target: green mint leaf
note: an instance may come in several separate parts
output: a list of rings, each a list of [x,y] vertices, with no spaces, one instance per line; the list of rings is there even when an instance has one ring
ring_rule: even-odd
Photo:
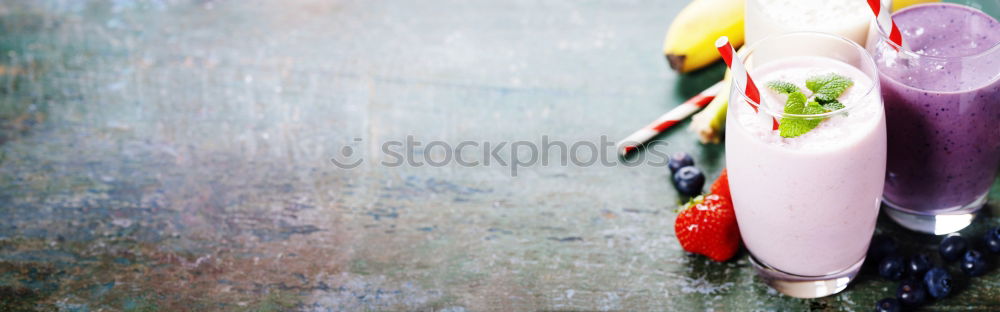
[[[779,135],[786,138],[792,138],[797,137],[806,133],[817,127],[825,118],[815,118],[811,119],[797,118],[786,118],[781,118],[779,129]],[[821,114],[828,111],[816,101],[809,101],[807,104],[801,107],[801,112],[791,114]],[[786,113],[790,113],[787,108],[790,107],[786,103]]]
[[[788,114],[802,114],[805,108],[807,102],[807,98],[803,93],[799,92],[794,92],[789,94],[788,98],[784,107],[784,112]]]
[[[830,111],[834,111],[845,108],[845,105],[844,105],[838,101],[835,100],[833,101],[820,104],[827,110]]]
[[[820,114],[828,112],[827,108],[826,110],[821,104],[814,100],[813,101],[809,101],[805,107],[803,114],[810,114],[808,115],[816,114]]]
[[[816,76],[807,79],[806,84],[807,88],[813,92],[817,100],[824,103],[836,101],[849,87],[853,86],[853,81],[846,77],[832,73]]]
[[[807,122],[807,120],[796,119],[786,118],[782,118],[780,122],[779,131],[780,136],[787,138],[794,138],[806,133],[814,128],[814,126]]]
[[[778,81],[768,82],[768,87],[780,93],[790,94],[784,108],[785,114],[811,115],[820,114],[845,108],[845,106],[837,100],[854,83],[849,78],[831,73],[825,75],[815,76],[807,79],[806,86],[814,95],[814,100],[809,100],[794,84]],[[798,137],[816,128],[825,118],[786,118],[780,120],[779,133],[782,137],[789,138]]]
[[[768,87],[776,92],[783,94],[790,94],[796,92],[801,92],[801,90],[795,85],[791,83],[782,81],[776,81],[771,81],[767,83]]]

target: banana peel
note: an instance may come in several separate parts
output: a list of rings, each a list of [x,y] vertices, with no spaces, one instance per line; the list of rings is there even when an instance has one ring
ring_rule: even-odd
[[[681,73],[687,73],[704,67],[717,61],[720,57],[714,45],[715,40],[721,36],[728,36],[735,49],[742,45],[744,41],[744,20],[745,0],[694,0],[681,11],[674,19],[666,35],[663,47],[663,51],[671,68]]]
[[[918,4],[934,2],[940,2],[940,0],[894,0],[893,3],[893,11],[897,11],[907,7],[910,6]]]
[[[706,144],[716,144],[721,143],[724,135],[728,103],[731,91],[731,72],[727,70],[723,80],[722,88],[712,101],[700,112],[692,116],[692,120],[689,126],[688,130],[695,133],[701,143]]]

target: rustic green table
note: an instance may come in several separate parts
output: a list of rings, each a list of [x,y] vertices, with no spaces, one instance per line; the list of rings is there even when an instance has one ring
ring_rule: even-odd
[[[759,283],[742,252],[738,260],[721,264],[685,254],[671,234],[677,196],[668,183],[667,170],[651,160],[627,166],[606,154],[607,162],[562,164],[551,154],[549,164],[522,165],[513,175],[511,145],[560,141],[582,154],[622,137],[720,78],[722,65],[681,77],[668,69],[660,52],[661,37],[683,1],[318,1],[21,1],[0,2],[0,311],[147,311],[528,310],[870,310],[877,299],[894,294],[895,284],[864,274],[842,294],[810,301],[781,296]],[[926,308],[944,310],[1000,310],[1000,269],[981,279],[961,279],[958,293]],[[689,151],[713,178],[724,165],[723,147],[699,145],[682,125],[664,135],[654,147],[663,152]],[[882,219],[878,230],[895,236],[909,249],[933,249],[938,238],[908,233]],[[398,148],[407,139],[424,144],[406,152],[421,163],[400,163],[382,147]],[[977,235],[1000,220],[987,216],[965,232]],[[446,151],[463,142],[472,142],[460,163]],[[482,144],[504,144],[498,158],[484,157]],[[996,185],[990,200],[1000,202],[1000,183]]]

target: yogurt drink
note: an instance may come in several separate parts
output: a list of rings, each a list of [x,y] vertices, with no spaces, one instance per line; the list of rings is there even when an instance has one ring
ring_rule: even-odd
[[[799,31],[812,31],[825,32],[840,35],[860,44],[864,44],[868,33],[872,14],[865,1],[857,0],[746,0],[745,23],[745,37],[747,45],[753,44],[770,35]]]
[[[726,160],[732,197],[741,234],[759,273],[769,285],[787,295],[805,298],[826,296],[841,291],[859,270],[875,227],[883,187],[886,162],[886,123],[874,65],[862,47],[842,37],[826,34],[805,32],[770,37],[740,52],[763,97],[756,113],[742,91],[745,87],[733,83],[726,128]],[[854,83],[838,99],[846,107],[826,113],[795,117],[781,111],[789,96],[777,93],[766,86],[769,81],[783,81],[793,83],[806,94],[813,94],[805,84],[808,78],[832,73],[846,77]],[[773,130],[771,117],[779,118],[782,124],[805,120],[822,120],[815,128],[797,137],[783,137],[778,130]],[[807,48],[814,46],[835,46],[835,50]]]
[[[884,194],[889,216],[904,226],[918,231],[941,234],[957,231],[971,223],[973,213],[982,206],[995,179],[1000,165],[1000,22],[979,10],[956,4],[933,3],[914,6],[895,13],[893,17],[902,32],[907,47],[898,51],[876,33],[870,39],[869,48],[879,67],[888,125],[888,166]]]
[[[869,241],[874,230],[886,163],[886,140],[884,116],[879,98],[865,94],[873,85],[873,81],[856,68],[830,58],[798,55],[758,67],[753,73],[759,81],[790,81],[804,90],[807,77],[833,72],[851,78],[855,84],[840,97],[850,114],[841,113],[821,122],[817,128],[797,138],[782,138],[769,121],[746,109],[733,111],[733,131],[727,132],[727,161],[734,202],[742,236],[748,248],[757,260],[785,272],[805,276],[820,276],[838,272],[864,259],[867,245],[858,243]],[[765,103],[784,104],[786,96],[779,96],[770,90],[762,91]]]

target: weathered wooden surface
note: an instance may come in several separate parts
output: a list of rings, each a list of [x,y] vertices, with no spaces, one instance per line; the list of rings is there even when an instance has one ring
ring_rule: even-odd
[[[570,143],[618,139],[721,77],[721,66],[681,78],[667,69],[659,51],[663,33],[683,1],[81,1],[22,1],[0,2],[0,302],[0,310],[133,311],[164,310],[449,310],[870,310],[875,300],[894,293],[895,284],[864,276],[841,295],[805,301],[778,295],[758,282],[745,259],[720,265],[682,252],[671,233],[676,196],[667,182],[666,168],[655,166],[534,166],[520,169],[514,178],[505,166],[385,167],[369,161],[352,170],[336,168],[329,160],[351,145],[354,157],[379,155],[380,143],[412,136],[421,141],[539,142],[543,135]],[[930,306],[936,309],[1000,310],[1000,271],[964,284],[957,295]],[[664,150],[696,153],[700,166],[714,176],[723,165],[723,149],[699,146],[687,132],[676,128],[658,146]],[[882,219],[879,230],[896,234],[911,248],[933,248],[936,238],[906,233]],[[1000,223],[996,218],[983,218],[969,233]],[[1000,200],[1000,185],[990,199]]]

